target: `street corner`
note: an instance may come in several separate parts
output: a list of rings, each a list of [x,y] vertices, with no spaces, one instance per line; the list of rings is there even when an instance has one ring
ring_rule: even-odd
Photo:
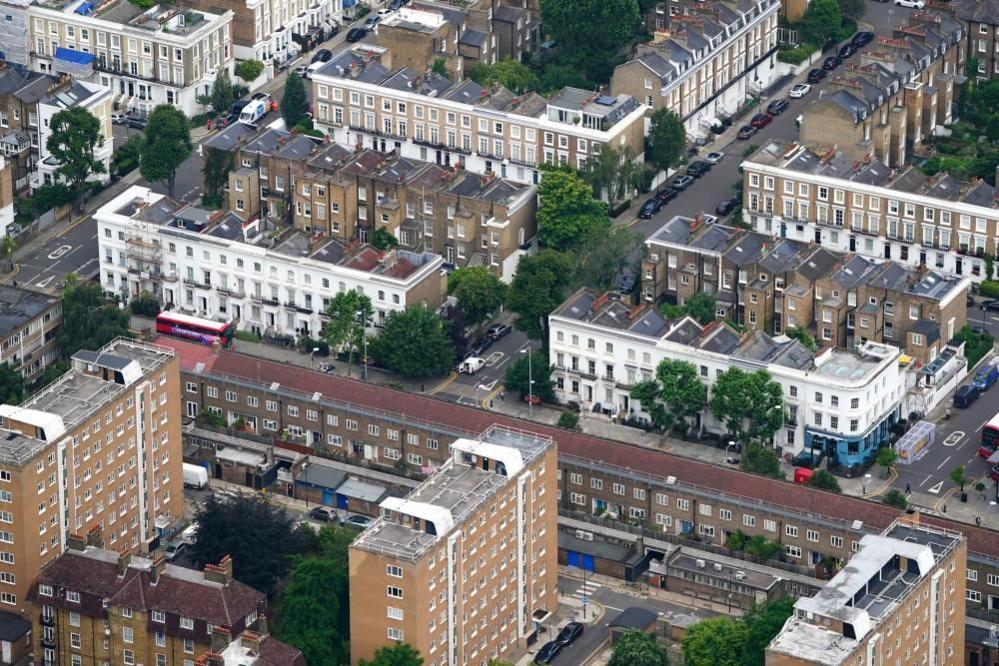
[[[448,376],[437,385],[431,388],[426,394],[433,395],[439,393],[445,389],[458,379],[458,373],[454,371],[450,371]]]

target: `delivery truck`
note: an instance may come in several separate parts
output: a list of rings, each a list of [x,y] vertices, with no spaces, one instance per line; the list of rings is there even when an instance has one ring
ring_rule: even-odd
[[[207,470],[203,467],[195,464],[183,463],[183,482],[185,487],[190,488],[203,489],[207,487],[208,483],[208,477]]]

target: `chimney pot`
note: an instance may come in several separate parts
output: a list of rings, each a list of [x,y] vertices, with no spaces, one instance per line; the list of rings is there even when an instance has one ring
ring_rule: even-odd
[[[164,555],[157,555],[152,561],[152,565],[150,571],[150,579],[152,584],[157,585],[166,565],[166,561]]]

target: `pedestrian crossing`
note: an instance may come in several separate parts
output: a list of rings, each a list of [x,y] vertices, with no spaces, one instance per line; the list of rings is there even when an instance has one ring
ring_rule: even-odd
[[[572,591],[568,593],[568,596],[575,598],[582,602],[585,596],[587,601],[593,598],[595,592],[603,586],[590,580],[587,580]]]

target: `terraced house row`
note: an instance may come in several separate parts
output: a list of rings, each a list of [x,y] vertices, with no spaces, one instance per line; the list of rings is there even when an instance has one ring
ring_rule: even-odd
[[[619,529],[642,534],[645,550],[665,552],[667,545],[696,536],[701,544],[721,546],[732,531],[764,536],[779,543],[782,560],[811,570],[825,558],[842,565],[858,550],[864,534],[880,533],[899,517],[898,510],[883,504],[819,491],[653,450],[542,425],[455,404],[251,358],[233,352],[213,350],[178,340],[160,340],[174,348],[182,364],[184,411],[190,415],[209,407],[231,422],[252,417],[255,430],[281,445],[309,445],[315,453],[389,471],[401,464],[414,473],[428,473],[449,459],[448,446],[459,437],[474,437],[496,424],[553,438],[558,448],[559,516],[599,524],[610,510],[617,514]],[[925,525],[962,533],[968,542],[966,609],[968,618],[999,622],[999,533],[935,516],[921,516]]]

